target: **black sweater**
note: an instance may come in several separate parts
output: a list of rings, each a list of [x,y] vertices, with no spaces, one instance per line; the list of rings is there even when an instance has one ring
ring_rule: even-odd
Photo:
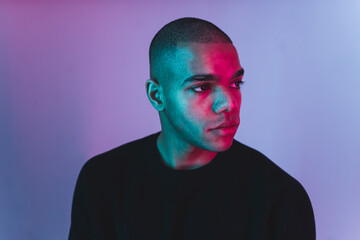
[[[164,164],[156,145],[157,133],[140,139],[126,144],[90,159],[81,169],[76,185],[73,200],[69,239],[99,239],[103,240],[118,239],[155,239],[159,240],[172,239],[260,239],[315,240],[315,227],[313,211],[309,198],[302,185],[259,152],[235,140],[229,150],[219,153],[209,164],[193,170],[175,170]]]

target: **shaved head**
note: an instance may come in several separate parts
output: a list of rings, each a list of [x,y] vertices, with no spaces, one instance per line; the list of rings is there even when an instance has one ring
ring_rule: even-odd
[[[176,49],[180,43],[187,43],[191,42],[198,43],[232,43],[231,39],[220,29],[212,23],[201,19],[187,17],[175,20],[167,24],[157,32],[150,45],[149,55],[150,69],[150,78],[160,83],[164,83],[167,79],[171,78],[172,72],[169,68],[169,63],[175,59]]]

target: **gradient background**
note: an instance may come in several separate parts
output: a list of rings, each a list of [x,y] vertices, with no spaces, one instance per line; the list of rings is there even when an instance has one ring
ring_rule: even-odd
[[[47,240],[66,239],[69,231],[72,195],[79,170],[89,157],[160,130],[158,116],[145,95],[145,80],[149,77],[148,48],[152,37],[166,23],[179,17],[192,16],[210,20],[229,34],[238,50],[241,63],[245,69],[241,122],[236,139],[259,150],[302,183],[311,198],[315,214],[318,240],[360,240],[360,10],[360,1],[339,0],[295,1],[203,1],[92,1],[0,1],[0,226],[0,239],[42,239]]]

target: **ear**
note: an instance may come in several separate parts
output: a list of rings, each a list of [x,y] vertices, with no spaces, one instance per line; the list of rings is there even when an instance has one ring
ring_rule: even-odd
[[[148,98],[153,107],[159,112],[164,110],[164,104],[162,88],[156,79],[148,79],[145,84],[146,92]]]

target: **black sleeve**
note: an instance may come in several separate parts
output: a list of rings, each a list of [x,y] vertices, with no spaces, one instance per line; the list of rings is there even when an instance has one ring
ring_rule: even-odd
[[[86,164],[81,170],[77,180],[73,197],[71,217],[71,223],[69,235],[69,240],[88,240],[93,239],[92,237],[91,224],[90,201],[86,176]]]
[[[315,227],[315,223],[313,209],[309,198],[305,190],[300,183],[295,180],[295,184],[290,188],[284,192],[279,202],[275,219],[276,231],[276,239],[279,240],[315,240],[316,238]]]

